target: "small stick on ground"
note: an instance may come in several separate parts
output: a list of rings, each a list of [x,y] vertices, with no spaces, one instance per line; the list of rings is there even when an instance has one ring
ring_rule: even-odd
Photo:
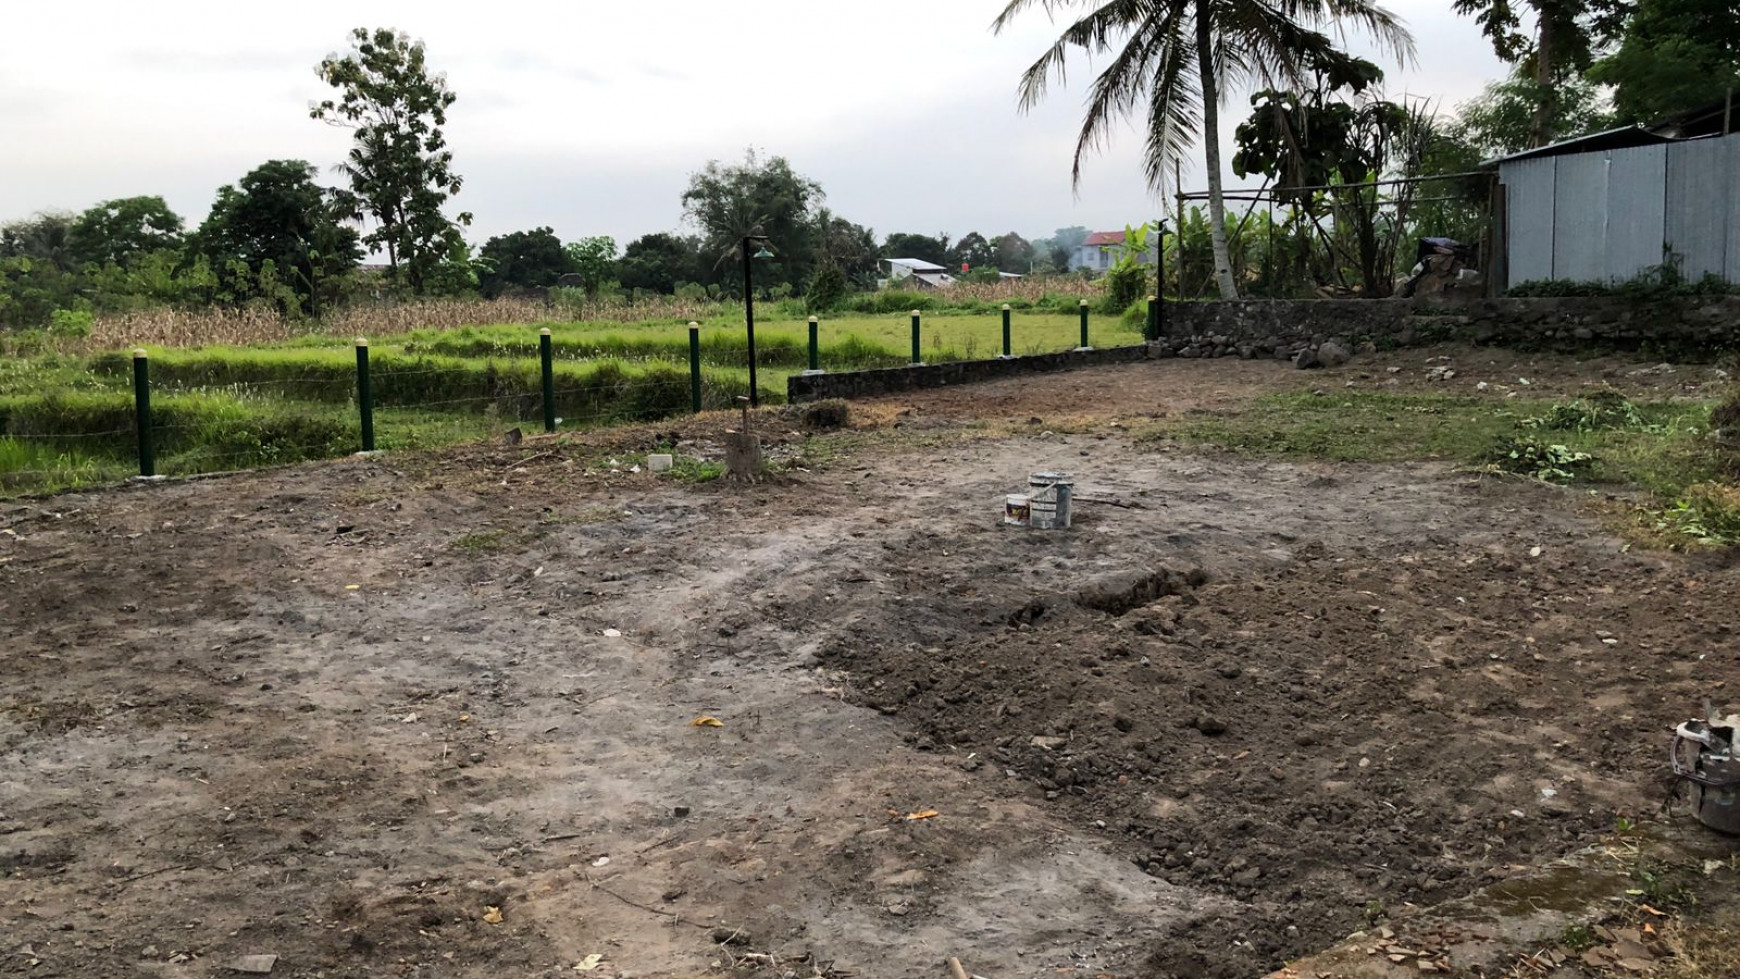
[[[968,979],[968,976],[958,957],[951,957],[947,959],[947,965],[952,979]]]

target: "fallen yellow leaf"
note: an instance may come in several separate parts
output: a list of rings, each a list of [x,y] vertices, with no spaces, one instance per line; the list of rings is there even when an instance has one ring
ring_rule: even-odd
[[[906,814],[904,818],[909,821],[923,820],[936,817],[940,814],[934,810],[924,810]]]
[[[491,906],[486,906],[483,918],[484,922],[492,924],[498,924],[502,923],[504,919],[499,907]]]
[[[699,727],[724,727],[723,723],[718,719],[709,715],[701,715],[690,722],[690,726]]]
[[[352,584],[344,586],[347,591],[352,591],[359,590],[361,586],[357,584]]]
[[[1646,904],[1640,904],[1640,910],[1652,915],[1660,917],[1667,917],[1667,913],[1654,908]]]

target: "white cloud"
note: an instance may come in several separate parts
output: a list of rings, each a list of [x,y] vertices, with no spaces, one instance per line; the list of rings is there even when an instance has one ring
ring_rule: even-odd
[[[305,158],[324,168],[344,156],[348,134],[308,119],[307,104],[327,95],[313,69],[324,54],[344,48],[352,26],[394,26],[426,41],[431,62],[461,95],[448,126],[450,142],[467,185],[457,205],[476,214],[474,238],[548,223],[565,236],[607,232],[621,241],[676,225],[685,177],[711,158],[736,159],[750,144],[789,158],[800,171],[822,182],[836,211],[883,233],[899,230],[1044,234],[1061,225],[1116,226],[1152,213],[1158,204],[1141,180],[1140,138],[1131,131],[1089,162],[1078,196],[1069,183],[1070,159],[1088,72],[1079,70],[1030,115],[1016,112],[1015,79],[1062,27],[1035,13],[999,37],[988,30],[1000,2],[894,0],[870,7],[803,0],[642,0],[635,2],[504,0],[461,8],[403,0],[358,5],[348,0],[304,0],[290,18],[266,8],[203,0],[89,0],[76,8],[41,4],[9,9],[0,97],[0,221],[50,207],[81,208],[106,197],[159,192],[193,222],[205,214],[216,188],[268,158]],[[1420,39],[1417,67],[1390,75],[1389,91],[1440,96],[1448,109],[1501,71],[1472,21],[1452,16],[1439,0],[1408,0],[1396,6]],[[1228,136],[1245,103],[1234,95],[1223,123]],[[1186,184],[1200,184],[1199,168],[1186,167]]]

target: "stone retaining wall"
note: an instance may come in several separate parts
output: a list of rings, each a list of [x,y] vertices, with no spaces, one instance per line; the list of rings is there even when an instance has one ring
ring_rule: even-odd
[[[1453,300],[1336,300],[1207,302],[1165,305],[1159,355],[1193,357],[1225,356],[1295,358],[1330,341],[1350,350],[1366,343],[1388,347],[1457,340],[1483,344],[1539,347],[1555,349],[1655,348],[1689,359],[1740,348],[1740,297],[1691,297],[1653,302],[1613,298],[1524,298]]]
[[[1709,359],[1740,348],[1740,295],[1649,301],[1601,297],[1475,299],[1258,301],[1169,303],[1163,309],[1161,338],[1152,344],[997,359],[790,377],[787,396],[791,402],[867,396],[1159,357],[1226,357],[1286,359],[1302,367],[1341,363],[1351,355],[1386,348],[1452,341],[1565,350],[1652,349],[1681,360]]]
[[[792,376],[788,379],[788,400],[794,403],[829,398],[856,398],[907,390],[931,388],[992,380],[1023,375],[1144,360],[1151,355],[1146,344],[984,360],[950,362],[885,369]]]

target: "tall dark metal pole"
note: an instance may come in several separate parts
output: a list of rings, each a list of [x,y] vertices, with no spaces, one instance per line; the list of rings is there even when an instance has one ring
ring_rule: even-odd
[[[757,364],[755,346],[752,265],[752,258],[749,250],[752,240],[749,236],[744,236],[741,243],[744,279],[749,383],[749,397],[751,407],[759,407],[759,396],[757,380]]]
[[[150,478],[155,476],[154,462],[155,458],[152,436],[152,420],[147,352],[141,348],[133,351],[135,405],[136,417],[139,469],[142,477]]]

